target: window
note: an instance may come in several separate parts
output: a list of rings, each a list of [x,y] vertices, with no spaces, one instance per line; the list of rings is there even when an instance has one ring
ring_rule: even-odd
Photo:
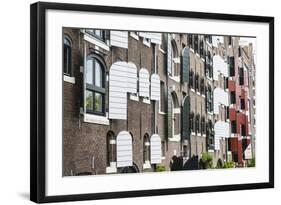
[[[228,77],[224,77],[224,90],[228,89]]]
[[[70,76],[72,75],[72,44],[70,38],[66,36],[64,36],[64,43],[63,58],[64,56],[63,61],[63,66],[64,74]]]
[[[230,94],[230,100],[231,104],[236,104],[236,95],[235,91],[231,91]]]
[[[200,116],[198,113],[196,116],[196,123],[195,121],[196,129],[196,133],[199,133],[200,131]]]
[[[192,88],[194,88],[194,78],[193,80],[194,76],[194,72],[192,71],[190,71],[189,76],[189,86]]]
[[[214,136],[213,129],[213,125],[211,120],[210,119],[206,125],[206,136],[207,146],[209,150],[214,149]]]
[[[147,134],[144,135],[143,146],[143,163],[149,163],[150,161],[150,142],[149,135]]]
[[[205,119],[203,116],[201,119],[201,133],[204,134],[206,133],[205,126]]]
[[[188,157],[188,146],[187,145],[183,145],[183,157]]]
[[[232,37],[230,36],[228,36],[228,45],[232,45]]]
[[[207,96],[207,102],[206,107],[207,105],[207,110],[208,112],[212,112],[213,110],[213,93],[210,85],[209,84],[206,92],[207,94],[206,98]]]
[[[171,61],[172,65],[171,66],[172,70],[171,72],[172,76],[178,76],[179,74],[177,63],[178,63],[178,52],[176,44],[173,40],[171,43],[172,47],[171,52],[172,52],[171,57],[172,55],[172,63]]]
[[[209,35],[207,37],[206,35],[206,39],[211,45],[212,43],[212,37],[213,36]]]
[[[188,43],[190,47],[190,48],[194,48],[193,43],[193,36],[194,35],[190,34],[188,36]]]
[[[163,81],[161,81],[160,84],[160,93],[161,91],[160,96],[160,105],[159,103],[160,107],[160,112],[163,112],[164,114],[166,106],[165,101],[166,100],[165,97],[165,85]]]
[[[244,70],[242,66],[240,69],[239,67],[239,85],[244,85]]]
[[[85,92],[86,98],[86,112],[88,113],[101,115],[105,116],[105,66],[99,58],[98,56],[92,54],[87,57],[86,68],[86,94]]]
[[[201,78],[200,85],[200,91],[203,96],[205,93],[205,87],[204,82],[204,78]]]
[[[198,35],[194,35],[194,49],[195,53],[198,53]]]
[[[191,111],[190,116],[190,128],[192,132],[195,132],[195,130],[194,127],[195,129],[194,122],[194,115]]]
[[[212,61],[211,54],[208,50],[206,57],[205,58],[205,68],[206,76],[210,78],[212,78],[213,71],[212,70]]]
[[[203,38],[200,38],[199,48],[199,50],[200,48],[199,53],[202,58],[204,55],[204,43]]]
[[[229,106],[226,106],[225,109],[225,119],[229,119]]]
[[[245,125],[241,124],[241,127],[240,132],[241,136],[246,136],[246,130]]]
[[[241,98],[240,101],[240,109],[243,110],[245,109],[245,99]]]
[[[229,71],[229,75],[231,76],[235,76],[235,63],[233,55],[232,57],[228,57]]]
[[[90,29],[86,29],[86,32],[92,36],[96,37],[97,38],[102,41],[105,41],[105,32],[104,30]]]
[[[116,138],[115,134],[111,131],[110,130],[107,134],[107,160],[108,166],[114,166],[114,162],[115,164],[117,159],[116,154]]]
[[[241,57],[241,47],[239,45],[238,50],[238,57]]]
[[[195,79],[195,90],[198,91],[199,91],[199,76],[200,75],[196,74]]]
[[[236,121],[231,121],[231,133],[237,133],[237,128]]]

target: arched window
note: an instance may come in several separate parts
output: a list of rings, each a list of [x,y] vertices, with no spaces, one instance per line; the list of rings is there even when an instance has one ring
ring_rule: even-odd
[[[96,114],[105,116],[105,65],[102,60],[101,58],[94,54],[90,54],[87,58],[86,67],[86,94],[85,92],[86,98],[86,109],[87,113]]]
[[[114,133],[115,132],[109,131],[107,134],[107,165],[110,167],[116,167],[116,137]]]
[[[143,163],[146,164],[150,163],[150,142],[149,135],[147,134],[144,135],[143,144]]]
[[[178,135],[180,132],[180,127],[179,129],[180,123],[179,121],[180,117],[179,119],[180,110],[177,94],[174,92],[172,92],[172,107],[173,105],[172,114],[172,125],[173,135]]]
[[[63,59],[63,70],[65,75],[71,76],[72,74],[72,44],[71,39],[67,36],[65,34],[64,38],[64,42]]]
[[[171,65],[172,70],[171,72],[172,76],[178,76],[179,74],[178,63],[179,63],[178,61],[179,59],[177,47],[175,41],[172,41],[171,43],[172,47],[171,51],[172,59],[172,67]]]

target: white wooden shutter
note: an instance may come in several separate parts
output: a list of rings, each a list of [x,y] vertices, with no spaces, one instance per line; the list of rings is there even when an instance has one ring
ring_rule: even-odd
[[[221,121],[217,121],[214,126],[215,138],[215,150],[220,150],[220,140],[222,137],[227,138],[229,138],[230,134],[230,126],[228,122]]]
[[[213,56],[213,76],[214,80],[218,80],[219,73],[220,74],[221,74],[226,77],[230,76],[229,75],[227,63],[225,62],[224,61],[221,56],[217,55]]]
[[[147,69],[145,68],[141,68],[139,72],[139,96],[145,97],[149,97],[149,89],[150,85],[149,78],[149,73]]]
[[[150,142],[151,148],[151,164],[154,164],[161,163],[162,158],[161,147],[161,139],[159,135],[157,134],[153,134],[151,137],[151,144]]]
[[[160,46],[162,39],[162,34],[160,33],[149,33],[150,37],[152,43],[159,44]]]
[[[228,106],[229,104],[229,100],[228,93],[222,89],[220,88],[215,88],[213,92],[214,94],[214,114],[219,114],[219,106],[222,105]]]
[[[121,131],[117,136],[116,140],[116,144],[117,148],[116,147],[117,157],[117,167],[122,167],[131,166],[133,165],[133,161],[132,144],[132,138],[129,132],[125,131]]]
[[[144,38],[151,38],[150,34],[147,32],[139,32],[139,36],[140,36]]]
[[[152,74],[151,77],[151,91],[150,89],[151,93],[150,98],[151,100],[155,100],[160,101],[160,77],[156,74]]]
[[[135,64],[130,62],[128,63],[127,64],[127,92],[131,93],[135,93],[136,95],[137,91],[137,68]]]
[[[110,42],[111,46],[121,47],[124,48],[128,48],[128,32],[124,31],[110,31]]]
[[[122,62],[115,62],[111,67],[109,73],[109,118],[112,119],[121,119],[126,120],[127,118],[127,92],[136,93],[137,91],[137,70],[136,66],[132,63]]]
[[[171,38],[170,34],[168,34],[167,45],[167,71],[170,75],[172,71],[172,58],[171,54],[172,56],[172,50],[171,52],[172,47],[171,42]]]

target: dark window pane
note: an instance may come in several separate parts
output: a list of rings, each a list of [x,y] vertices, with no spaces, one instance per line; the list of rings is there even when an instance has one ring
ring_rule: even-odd
[[[93,110],[93,92],[88,90],[86,90],[86,109],[89,110]]]
[[[71,75],[71,45],[70,41],[66,38],[64,38],[64,47],[63,60],[63,64],[64,74]]]
[[[103,106],[103,95],[99,93],[95,93],[95,111],[98,112],[103,112],[103,108],[102,110]]]

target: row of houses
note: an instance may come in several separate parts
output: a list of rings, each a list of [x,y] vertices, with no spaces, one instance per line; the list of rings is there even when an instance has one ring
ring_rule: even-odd
[[[178,170],[199,169],[203,153],[212,156],[214,164],[222,164],[228,161],[233,161],[239,166],[245,166],[245,161],[253,157],[254,151],[255,127],[255,68],[253,50],[253,46],[238,37],[189,34],[156,33],[70,28],[63,28],[63,111],[63,176],[158,171],[159,167],[163,170]]]

